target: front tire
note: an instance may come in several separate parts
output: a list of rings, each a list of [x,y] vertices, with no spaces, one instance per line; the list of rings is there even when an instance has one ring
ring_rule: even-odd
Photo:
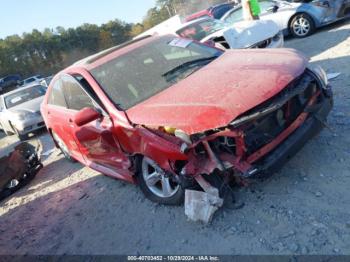
[[[306,37],[310,35],[314,32],[315,28],[315,25],[313,20],[310,15],[309,15],[305,13],[301,13],[294,16],[290,23],[290,31],[292,35],[298,38],[302,38]]]
[[[67,160],[73,163],[74,163],[77,161],[73,158],[72,158],[69,152],[68,148],[64,142],[56,133],[52,131],[52,136],[56,145],[57,145],[60,150],[64,156]]]
[[[22,141],[28,140],[28,134],[22,135],[24,134],[20,134],[20,132],[15,128],[14,127],[14,131],[19,140]]]
[[[181,205],[184,200],[184,190],[180,184],[175,181],[172,177],[167,175],[154,161],[149,158],[145,157],[139,157],[137,160],[137,173],[139,185],[141,190],[148,199],[154,202],[167,205]]]

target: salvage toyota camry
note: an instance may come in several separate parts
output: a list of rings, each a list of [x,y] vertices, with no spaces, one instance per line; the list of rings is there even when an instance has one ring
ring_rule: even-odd
[[[78,161],[106,175],[139,184],[141,189],[149,199],[166,204],[178,204],[182,202],[186,187],[206,180],[210,187],[210,178],[214,173],[237,180],[273,172],[295,153],[314,135],[320,131],[332,106],[332,93],[324,73],[320,68],[312,70],[308,67],[307,60],[295,50],[289,49],[263,50],[229,50],[225,52],[193,41],[170,36],[157,37],[146,37],[112,48],[80,61],[56,75],[49,87],[41,109],[46,125],[56,145],[68,159]]]

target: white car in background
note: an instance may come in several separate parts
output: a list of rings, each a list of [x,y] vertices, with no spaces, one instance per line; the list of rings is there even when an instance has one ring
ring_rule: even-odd
[[[176,30],[176,34],[181,37],[199,41],[203,43],[215,43],[216,47],[227,49],[254,48],[276,48],[283,47],[284,43],[283,35],[280,31],[278,25],[272,21],[258,21],[260,20],[238,22],[233,25],[211,18],[201,18],[184,24],[181,28]]]
[[[36,75],[34,76],[33,76],[23,80],[22,83],[22,87],[24,87],[30,85],[40,84],[40,83],[44,78],[40,75]]]
[[[40,110],[40,105],[42,102],[47,89],[48,88],[40,85],[35,85],[27,87],[23,87],[7,93],[0,96],[0,128],[4,131],[6,135],[16,134],[20,140],[25,140],[28,136],[28,134],[46,126],[41,115]]]
[[[178,23],[175,27],[174,25],[170,26],[166,22],[147,31],[138,36],[139,37],[155,34],[161,35],[166,34],[175,34],[183,38],[194,40],[212,45],[222,49],[258,48],[276,48],[283,47],[284,43],[283,35],[277,24],[272,21],[244,21],[236,23],[233,25],[208,17],[207,17],[194,20],[187,23]],[[175,21],[172,17],[170,21]]]

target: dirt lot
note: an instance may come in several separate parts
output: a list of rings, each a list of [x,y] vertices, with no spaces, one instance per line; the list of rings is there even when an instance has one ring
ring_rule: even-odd
[[[157,205],[145,199],[137,187],[100,175],[78,164],[72,164],[64,160],[57,150],[45,158],[45,167],[31,184],[0,204],[0,254],[258,254],[350,254],[350,108],[350,20],[325,28],[309,38],[300,40],[287,40],[286,46],[298,49],[312,58],[312,63],[321,65],[329,72],[342,72],[332,83],[335,94],[335,107],[329,118],[330,130],[326,129],[312,141],[277,174],[264,181],[258,181],[249,187],[237,191],[238,197],[245,202],[244,208],[235,211],[224,209],[217,213],[211,225],[202,225],[186,221],[183,207],[170,207]],[[45,133],[39,136],[44,145],[44,152],[52,148],[52,143]],[[10,140],[2,138],[0,144],[3,145]]]

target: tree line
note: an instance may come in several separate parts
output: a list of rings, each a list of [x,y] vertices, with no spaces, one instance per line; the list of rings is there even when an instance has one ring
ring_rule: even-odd
[[[184,14],[196,11],[204,7],[203,4],[208,5],[219,2],[224,2],[221,0],[157,0],[155,7],[149,9],[141,23],[133,24],[124,22],[117,19],[106,23],[100,26],[92,24],[84,24],[78,27],[66,29],[62,27],[40,31],[35,29],[30,33],[24,33],[20,36],[16,35],[9,36],[4,39],[0,39],[0,78],[10,74],[18,74],[23,77],[27,77],[35,74],[48,75],[54,74],[69,65],[82,58],[102,50],[122,43],[176,14]]]

